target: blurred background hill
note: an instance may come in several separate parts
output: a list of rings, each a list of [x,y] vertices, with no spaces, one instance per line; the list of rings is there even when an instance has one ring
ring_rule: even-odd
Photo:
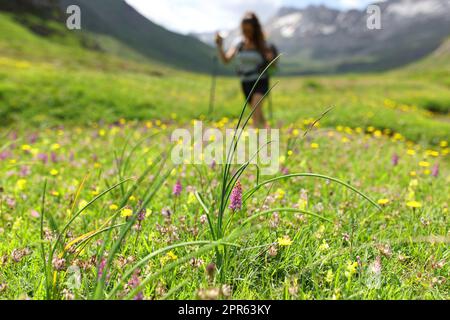
[[[369,30],[366,23],[368,15],[366,10],[342,10],[332,9],[322,5],[318,6],[312,5],[302,9],[290,7],[281,8],[265,23],[264,27],[270,40],[277,45],[284,54],[283,65],[285,73],[299,74],[356,72],[367,71],[382,71],[403,66],[423,58],[438,48],[450,34],[450,0],[389,0],[376,3],[381,9],[382,30]],[[227,35],[228,45],[234,44],[240,33],[239,29],[229,31]],[[196,34],[205,43],[213,44],[213,33],[208,33]]]
[[[365,10],[355,10],[342,11],[324,6],[309,6],[303,9],[288,7],[280,8],[265,24],[265,29],[271,42],[275,43],[283,54],[281,70],[283,74],[308,74],[382,71],[397,68],[418,61],[435,51],[450,35],[450,2],[446,0],[390,0],[378,3],[381,9],[382,30],[373,31],[366,28],[367,14]],[[82,25],[84,37],[79,44],[90,50],[106,51],[141,61],[146,59],[160,64],[197,72],[211,72],[215,51],[213,44],[214,33],[208,33],[185,35],[170,31],[154,23],[143,16],[123,0],[20,0],[14,1],[0,0],[0,11],[13,12],[17,22],[28,27],[35,33],[41,36],[61,35],[69,33],[61,29],[56,32],[49,21],[62,21],[66,16],[63,9],[72,4],[80,5],[83,14]],[[237,41],[239,29],[227,32],[227,42],[228,46]],[[220,73],[230,73],[227,69],[220,66]],[[86,31],[94,36],[89,38]]]

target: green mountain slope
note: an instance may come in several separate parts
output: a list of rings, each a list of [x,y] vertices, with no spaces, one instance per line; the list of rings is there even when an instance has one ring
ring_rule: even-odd
[[[212,58],[214,50],[194,37],[177,34],[169,31],[151,22],[122,0],[59,0],[63,7],[73,4],[79,5],[82,12],[82,27],[86,30],[110,36],[114,38],[143,55],[176,67],[195,71],[208,72],[211,70]]]
[[[0,13],[0,48],[1,56],[25,60],[32,62],[50,64],[72,69],[92,68],[105,71],[114,71],[133,72],[153,74],[161,74],[171,69],[170,68],[145,57],[110,37],[91,34],[87,32],[82,33],[70,32],[59,21],[43,20],[35,16],[22,16],[20,24],[14,14]],[[45,29],[48,34],[44,36],[32,31],[34,26],[39,26],[41,30]],[[27,27],[23,24],[25,20]]]

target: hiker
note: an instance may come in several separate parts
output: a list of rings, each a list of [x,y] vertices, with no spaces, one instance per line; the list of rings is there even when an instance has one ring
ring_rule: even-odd
[[[226,64],[236,58],[238,74],[240,76],[242,87],[245,97],[249,100],[252,110],[258,105],[253,115],[253,122],[255,127],[262,127],[267,126],[262,107],[262,101],[260,101],[269,90],[269,76],[267,72],[262,76],[250,98],[250,93],[258,78],[267,65],[276,57],[274,51],[268,46],[259,20],[254,13],[250,12],[244,16],[241,25],[243,40],[238,45],[231,47],[226,53],[223,47],[223,39],[218,32],[216,35],[216,42],[221,60]]]

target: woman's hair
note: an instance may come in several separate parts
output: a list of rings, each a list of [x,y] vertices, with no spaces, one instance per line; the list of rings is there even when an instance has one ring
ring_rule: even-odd
[[[243,24],[248,24],[252,25],[253,31],[252,39],[251,40],[255,45],[258,51],[264,56],[266,51],[266,43],[265,38],[261,24],[258,18],[255,13],[251,12],[247,12],[249,13],[246,13],[242,21],[241,26],[245,25]]]

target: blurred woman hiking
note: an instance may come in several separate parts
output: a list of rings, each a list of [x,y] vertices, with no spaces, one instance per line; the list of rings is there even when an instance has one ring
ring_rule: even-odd
[[[259,20],[254,13],[250,12],[244,16],[241,24],[241,28],[243,39],[238,45],[231,47],[226,53],[223,47],[223,39],[218,32],[216,35],[216,42],[221,60],[226,64],[235,59],[237,60],[237,66],[238,74],[241,80],[242,89],[252,108],[252,110],[256,107],[253,117],[253,122],[255,127],[262,127],[267,126],[262,107],[263,101],[259,102],[269,90],[269,76],[267,72],[263,74],[252,95],[251,91],[261,73],[272,60],[276,58],[274,51],[268,46]]]

